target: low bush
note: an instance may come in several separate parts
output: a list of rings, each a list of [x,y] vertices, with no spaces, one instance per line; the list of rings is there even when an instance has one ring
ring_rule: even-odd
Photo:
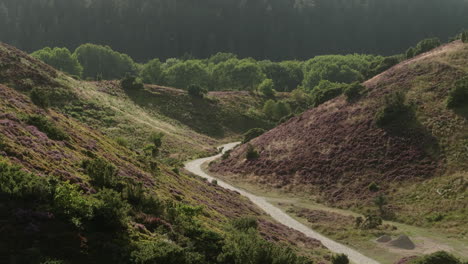
[[[244,217],[240,218],[233,220],[231,224],[236,230],[245,232],[246,231],[250,229],[255,229],[255,231],[258,227],[258,223],[256,218],[254,217]]]
[[[441,45],[441,41],[437,38],[429,38],[421,41],[416,45],[414,55],[415,56],[429,51],[440,46]]]
[[[68,136],[63,130],[58,127],[51,121],[45,117],[40,115],[29,115],[26,120],[27,124],[34,126],[39,130],[47,135],[50,139],[55,140],[67,140]]]
[[[118,172],[117,168],[106,160],[102,158],[96,158],[91,160],[86,160],[82,162],[82,166],[84,169],[86,174],[90,176],[91,180],[91,183],[95,186],[99,188],[117,188],[119,181],[118,182],[117,172]]]
[[[254,128],[252,129],[251,129],[244,134],[244,138],[243,139],[242,144],[244,144],[257,137],[261,135],[267,131],[261,128]]]
[[[136,243],[134,250],[131,253],[130,260],[131,258],[131,263],[138,264],[165,263],[163,264],[182,264],[187,263],[185,253],[183,249],[177,245],[168,241],[159,240],[157,241],[143,241]]]
[[[94,221],[100,226],[105,229],[112,230],[124,229],[127,223],[130,207],[128,203],[122,199],[121,194],[113,190],[104,188],[100,191],[94,196],[97,200],[95,207],[95,212]]]
[[[54,192],[53,203],[54,212],[58,215],[66,219],[77,227],[81,228],[85,221],[90,220],[93,216],[93,206],[94,202],[89,198],[84,196],[81,190],[79,190],[78,186],[72,184],[68,182],[65,182],[57,185]]]
[[[349,264],[349,260],[347,256],[348,255],[342,254],[336,254],[338,255],[333,255],[331,259],[332,264]]]
[[[132,75],[128,74],[121,80],[121,85],[124,90],[143,90],[144,88],[144,84],[136,77]]]
[[[274,86],[274,82],[270,79],[266,79],[258,86],[258,90],[266,97],[270,98],[275,96]]]
[[[368,187],[369,191],[374,192],[376,192],[380,190],[380,187],[374,182],[372,182]]]
[[[35,202],[48,199],[51,194],[51,187],[46,179],[24,171],[21,167],[12,165],[4,161],[0,161],[0,196],[13,200],[33,201]]]
[[[33,103],[39,107],[46,109],[47,108],[50,106],[50,102],[48,93],[42,89],[34,88],[33,88],[30,93],[30,98]]]
[[[250,145],[247,146],[246,159],[250,161],[250,160],[254,160],[258,158],[259,158],[259,154],[252,145],[248,144]]]
[[[312,98],[312,103],[315,107],[328,101],[342,94],[344,90],[347,86],[347,84],[343,83],[337,83],[331,82],[327,80],[322,80],[318,85],[313,88],[311,92]]]
[[[200,98],[204,98],[205,96],[208,92],[206,89],[201,87],[201,86],[194,84],[188,86],[188,93],[191,97]]]
[[[409,106],[405,104],[405,94],[402,92],[396,92],[386,96],[384,101],[384,105],[377,113],[375,119],[376,123],[379,127],[383,127],[388,125],[395,124],[404,125],[404,122],[394,122],[397,121],[405,121],[411,119],[413,116],[413,109]]]
[[[350,102],[359,98],[362,94],[365,88],[364,86],[357,82],[356,82],[349,85],[344,89],[344,93],[346,97],[348,102]]]
[[[232,151],[233,150],[227,150],[229,151],[225,151],[222,155],[221,157],[223,161],[224,160],[225,160],[229,158]]]
[[[447,102],[447,106],[450,108],[455,108],[464,106],[468,106],[468,76],[458,81],[457,81],[454,86],[449,93],[448,99]]]
[[[452,255],[444,251],[437,251],[439,252],[432,253],[432,254],[417,258],[417,259],[410,262],[410,264],[462,264],[462,262]]]
[[[376,228],[381,225],[382,225],[382,218],[379,216],[372,214],[367,214],[362,222],[361,220],[358,227],[359,227],[363,229],[372,229]],[[356,224],[358,224],[358,221],[356,221]],[[361,219],[362,221],[362,218]]]

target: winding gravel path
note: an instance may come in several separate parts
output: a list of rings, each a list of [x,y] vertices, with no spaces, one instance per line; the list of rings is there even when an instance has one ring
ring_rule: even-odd
[[[326,247],[330,250],[336,253],[345,253],[351,261],[358,264],[380,264],[380,263],[370,258],[365,256],[357,251],[330,239],[314,231],[291,217],[278,208],[267,202],[264,197],[257,196],[246,191],[235,187],[209,175],[202,170],[202,164],[212,161],[220,157],[221,154],[206,158],[199,159],[188,162],[185,165],[185,169],[195,174],[210,180],[216,179],[218,181],[218,185],[224,188],[235,191],[248,198],[255,204],[267,213],[273,218],[280,223],[301,232],[307,236],[318,240]],[[233,148],[240,143],[238,142],[223,145],[223,153],[228,150]]]

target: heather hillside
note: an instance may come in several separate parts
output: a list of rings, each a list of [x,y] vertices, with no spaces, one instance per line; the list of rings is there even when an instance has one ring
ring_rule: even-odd
[[[335,205],[349,207],[362,211],[373,206],[373,198],[384,195],[388,200],[387,209],[392,212],[394,219],[420,224],[429,224],[436,215],[441,215],[433,224],[455,230],[466,225],[466,194],[468,162],[468,104],[465,99],[454,108],[447,102],[453,99],[454,87],[463,85],[463,78],[467,76],[468,44],[456,41],[403,62],[363,83],[364,86],[357,96],[340,96],[291,119],[286,122],[232,151],[229,156],[211,166],[211,170],[230,178],[288,191],[298,191]]]

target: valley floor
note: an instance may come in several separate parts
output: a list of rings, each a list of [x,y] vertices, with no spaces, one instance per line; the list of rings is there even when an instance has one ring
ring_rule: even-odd
[[[355,228],[355,217],[362,216],[352,211],[329,207],[298,195],[265,189],[257,185],[248,184],[240,181],[207,172],[208,163],[220,157],[218,154],[217,156],[193,161],[186,164],[186,169],[209,180],[218,180],[218,184],[222,187],[236,191],[247,197],[278,221],[302,232],[319,240],[332,251],[346,253],[354,263],[373,263],[392,264],[405,257],[423,255],[442,250],[450,252],[459,257],[468,258],[468,239],[455,238],[449,234],[436,230],[412,226],[395,222],[385,221],[381,227],[373,230],[363,230]],[[375,240],[383,235],[388,235],[395,239],[401,235],[407,235],[415,245],[415,249],[405,249],[392,246],[388,243],[380,243]],[[224,146],[224,151],[232,148],[238,143],[232,143]]]
[[[347,255],[352,262],[362,264],[378,264],[378,262],[345,245],[339,243],[313,230],[290,216],[279,208],[275,206],[264,197],[258,196],[242,189],[237,188],[218,179],[217,184],[224,188],[235,191],[248,198],[255,204],[267,213],[274,219],[284,225],[299,231],[307,236],[318,240],[326,247],[330,250],[337,253],[343,253]],[[193,173],[212,181],[217,179],[207,174],[202,168],[204,164],[219,158],[221,154],[215,156],[196,160],[185,163],[185,169],[192,173]],[[223,145],[223,151],[229,150],[235,147],[239,142]]]

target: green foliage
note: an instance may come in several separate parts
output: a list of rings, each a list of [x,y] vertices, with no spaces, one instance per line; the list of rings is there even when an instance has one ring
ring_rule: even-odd
[[[260,155],[259,154],[252,145],[248,144],[246,154],[246,159],[250,161],[250,160],[254,160],[259,158]]]
[[[232,53],[227,53],[219,52],[211,56],[208,60],[208,62],[214,64],[218,64],[227,61],[231,59],[237,59],[237,55]]]
[[[54,124],[54,123],[44,116],[40,115],[29,115],[26,120],[26,122],[30,125],[34,126],[39,130],[47,135],[50,139],[55,140],[66,140],[69,138],[67,134],[61,129]]]
[[[77,76],[82,76],[83,68],[76,57],[66,48],[60,48],[56,47],[51,49],[50,47],[46,47],[42,49],[34,52],[30,55],[42,61],[61,71],[63,71],[69,74]]]
[[[429,38],[421,41],[416,45],[414,52],[414,56],[416,56],[418,55],[429,51],[440,46],[441,44],[440,40],[437,38]]]
[[[94,202],[90,199],[84,196],[81,190],[79,190],[78,186],[72,184],[67,181],[60,184],[55,188],[53,200],[53,204],[54,212],[60,216],[65,218],[72,223],[77,227],[81,228],[85,221],[90,220],[93,216],[93,206]]]
[[[205,65],[197,60],[190,60],[177,63],[168,68],[165,72],[166,81],[165,83],[170,86],[178,88],[187,90],[190,85],[198,85],[204,87],[208,87],[209,83],[209,75]]]
[[[123,78],[126,74],[136,74],[137,69],[135,63],[128,55],[117,52],[113,50],[108,46],[102,46],[88,43],[80,46],[76,49],[73,55],[75,56],[83,67],[83,77],[86,78],[98,79],[98,77],[107,80]]]
[[[217,185],[218,183],[219,182],[215,179],[214,179],[210,182],[214,185]]]
[[[348,55],[344,56],[338,55],[329,55],[327,56],[318,56],[308,61],[304,65],[304,70],[305,74],[303,84],[304,88],[309,91],[315,88],[323,80],[336,83],[350,83],[363,80],[365,73],[369,71],[373,62],[382,60],[382,58],[369,55]]]
[[[169,264],[182,264],[187,263],[186,258],[183,249],[179,246],[175,244],[168,241],[159,240],[157,241],[143,241],[136,243],[135,248],[131,254],[131,263],[140,264],[156,264],[160,263]]]
[[[416,51],[414,47],[410,47],[406,52],[406,54],[405,54],[407,59],[410,59],[414,57],[416,52]]]
[[[362,94],[365,88],[364,86],[357,82],[356,82],[349,85],[344,89],[344,93],[346,97],[348,102],[354,101],[355,100],[359,98]]]
[[[266,79],[259,85],[258,89],[264,96],[269,97],[274,97],[275,95],[275,91],[273,90],[274,84],[272,80],[270,79]]]
[[[266,76],[266,78],[273,80],[273,89],[277,91],[291,91],[298,87],[302,83],[304,76],[302,69],[302,62],[296,61],[270,62],[272,61],[259,61],[262,71]]]
[[[49,97],[47,93],[44,89],[33,88],[30,93],[30,98],[33,103],[39,107],[46,109],[47,108],[50,106],[50,102]]]
[[[233,150],[227,150],[229,151],[225,151],[222,155],[221,157],[223,161],[224,160],[225,160],[229,158],[232,151]]]
[[[6,199],[32,201],[38,201],[47,199],[51,192],[51,188],[46,179],[24,171],[21,167],[12,165],[4,161],[0,160],[0,197],[6,197]]]
[[[381,225],[382,225],[382,219],[381,217],[374,214],[372,214],[368,213],[367,215],[366,213],[364,220],[361,218],[360,217],[356,218],[356,223],[357,227],[364,229],[372,229],[376,228]]]
[[[188,89],[188,93],[191,97],[200,98],[204,98],[208,91],[200,86],[195,84],[191,84],[193,85],[189,85]]]
[[[399,121],[403,121],[406,119],[412,118],[413,113],[413,109],[409,106],[405,104],[405,94],[402,92],[395,92],[391,94],[386,96],[385,95],[384,103],[383,107],[377,112],[375,118],[376,124],[380,127],[384,127],[393,124],[401,126],[404,125],[404,122],[396,122]]]
[[[122,199],[121,194],[115,191],[110,189],[105,188],[101,190],[94,196],[97,200],[95,207],[95,215],[93,219],[100,227],[110,230],[116,230],[123,229],[127,226],[128,215],[130,208],[128,203]]]
[[[461,39],[463,43],[468,43],[468,31],[463,31],[461,34]]]
[[[86,160],[82,162],[82,166],[84,169],[86,174],[90,176],[91,180],[91,183],[95,186],[99,188],[116,188],[119,182],[118,180],[117,173],[118,172],[117,168],[106,160],[102,158],[96,158],[94,159]]]
[[[440,251],[421,257],[417,258],[417,259],[410,262],[410,264],[458,264],[462,264],[462,262],[452,255],[444,251]]]
[[[123,89],[126,90],[130,91],[131,90],[140,90],[144,89],[144,85],[139,79],[134,76],[130,74],[126,74],[124,78],[120,82]]]
[[[321,80],[319,84],[313,88],[311,92],[312,98],[312,103],[315,107],[328,101],[342,94],[344,89],[348,86],[347,85],[343,83],[334,83],[327,80]]]
[[[251,129],[245,133],[243,139],[242,144],[244,144],[257,137],[261,135],[266,132],[264,129],[260,128],[254,128],[252,129]]]
[[[225,244],[223,248],[223,252],[218,258],[218,263],[235,264],[243,264],[247,263],[254,264],[310,264],[311,262],[307,258],[298,256],[288,247],[282,247],[266,241],[258,235],[258,232],[254,229],[248,229],[247,231],[241,232],[234,232],[227,237]]]
[[[369,191],[374,192],[376,192],[380,190],[380,187],[374,182],[372,182],[368,187]]]
[[[282,118],[291,114],[291,109],[288,103],[281,101],[276,102],[270,99],[270,100],[266,101],[263,107],[263,111],[266,117],[272,120],[279,120]]]
[[[455,86],[450,90],[447,102],[447,106],[450,108],[455,108],[459,107],[468,106],[468,77],[465,77],[455,83]]]
[[[144,83],[153,84],[163,84],[164,82],[164,73],[162,68],[162,64],[158,58],[151,60],[147,63],[143,65],[143,66],[140,73],[140,77]]]
[[[255,229],[256,231],[258,227],[258,223],[256,218],[254,217],[244,217],[240,218],[233,220],[231,224],[235,229],[239,231],[246,232],[250,229]]]
[[[347,256],[348,255],[342,254],[335,254],[337,255],[333,255],[331,259],[332,264],[349,264],[349,260]]]
[[[387,199],[384,195],[380,194],[374,199],[374,203],[378,208],[381,216],[385,215],[385,205],[389,204],[388,203]]]
[[[263,80],[264,76],[259,65],[253,61],[246,60],[242,60],[234,67],[232,74],[232,79],[236,81],[234,84],[239,90],[243,90],[254,91],[257,87]]]
[[[160,132],[155,132],[151,134],[149,140],[152,143],[145,147],[145,151],[146,151],[148,155],[150,155],[154,158],[158,156],[160,151],[160,149],[162,146],[163,141],[164,133]]]

